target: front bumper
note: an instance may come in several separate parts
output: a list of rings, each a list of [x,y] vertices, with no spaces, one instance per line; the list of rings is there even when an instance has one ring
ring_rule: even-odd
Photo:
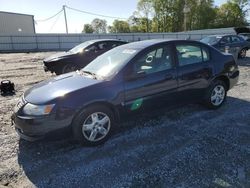
[[[49,70],[47,66],[45,64],[43,67],[45,72],[48,72]]]
[[[56,71],[58,68],[57,63],[56,62],[50,63],[52,62],[47,62],[43,61],[44,66],[43,67],[43,68],[45,72],[49,72],[50,70],[51,73],[56,72]]]
[[[71,119],[57,120],[55,115],[51,115],[39,117],[35,117],[23,116],[18,115],[14,112],[11,118],[16,130],[16,131],[22,140],[23,139],[29,141],[35,141],[43,138],[49,134],[55,132],[57,132],[64,129],[65,128],[70,127],[71,121]]]

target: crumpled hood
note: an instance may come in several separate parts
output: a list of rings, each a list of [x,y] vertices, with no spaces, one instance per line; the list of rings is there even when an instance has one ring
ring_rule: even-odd
[[[60,52],[52,55],[44,59],[44,63],[45,62],[53,61],[55,59],[59,59],[69,57],[76,54],[73,53],[68,51],[69,52]]]
[[[103,80],[97,80],[85,77],[76,72],[65,74],[64,74],[45,81],[39,83],[29,89],[24,93],[24,97],[27,102],[34,104],[45,104],[50,103],[50,101],[54,100],[67,94],[78,90],[85,89],[86,87],[100,83]]]

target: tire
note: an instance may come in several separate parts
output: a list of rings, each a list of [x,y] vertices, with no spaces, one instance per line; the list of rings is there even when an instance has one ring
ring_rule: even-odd
[[[60,69],[56,70],[55,69],[55,74],[58,75],[62,74],[62,70]]]
[[[104,106],[98,105],[93,105],[95,106],[91,106],[84,109],[77,115],[73,121],[72,125],[73,135],[76,140],[81,144],[87,146],[94,146],[102,144],[111,136],[114,130],[114,115],[110,109]]]
[[[62,67],[61,74],[63,74],[76,71],[77,69],[78,71],[78,66],[72,63],[71,64],[67,64]]]
[[[214,81],[213,81],[209,88],[207,90],[205,96],[205,101],[204,101],[206,106],[211,109],[217,109],[222,106],[226,99],[227,95],[227,88],[225,82],[224,82],[220,80],[216,80]]]
[[[247,50],[248,49],[244,48],[239,52],[238,57],[241,58],[245,58],[246,56]]]

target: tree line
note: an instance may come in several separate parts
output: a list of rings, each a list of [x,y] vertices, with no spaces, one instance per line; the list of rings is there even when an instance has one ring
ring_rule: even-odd
[[[104,19],[95,18],[90,24],[84,24],[82,33],[118,33],[141,32],[178,32],[188,30],[208,29],[215,28],[238,27],[246,26],[249,24],[247,20],[248,13],[250,4],[250,0],[230,0],[218,7],[214,5],[214,0],[139,0],[138,2],[136,11],[126,20],[115,20],[111,26],[107,26],[107,21]]]

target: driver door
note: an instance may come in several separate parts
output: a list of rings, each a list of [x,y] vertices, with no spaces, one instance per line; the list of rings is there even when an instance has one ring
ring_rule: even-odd
[[[177,73],[173,57],[172,49],[170,45],[162,45],[160,46],[154,47],[147,51],[143,52],[139,55],[134,62],[131,62],[128,73],[127,78],[125,82],[125,108],[127,112],[142,111],[150,109],[157,109],[157,107],[164,105],[169,105],[174,102],[174,97],[177,90]]]

